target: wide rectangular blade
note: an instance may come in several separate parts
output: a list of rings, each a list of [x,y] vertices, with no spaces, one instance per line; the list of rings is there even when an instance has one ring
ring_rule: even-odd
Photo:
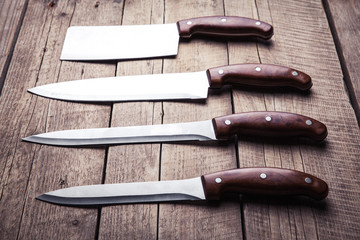
[[[152,125],[138,126],[122,127],[102,128],[88,129],[68,130],[52,132],[35,135],[24,138],[23,140],[42,144],[62,146],[78,146],[101,145],[123,144],[130,143],[168,142],[177,141],[212,140],[216,140],[216,138],[213,125],[212,120],[205,120],[207,121],[180,123],[168,124]]]
[[[37,199],[56,204],[74,206],[83,206],[106,205],[130,203],[161,202],[187,200],[205,200],[205,195],[202,184],[201,177],[196,178],[181,180],[150,182],[136,182],[132,183],[110,184],[92,185],[67,188],[54,191],[38,196]]]
[[[130,59],[176,55],[178,50],[179,35],[177,27],[175,23],[171,24],[134,25],[118,26],[73,26],[68,28],[63,47],[61,57],[62,60],[101,60]]]
[[[37,87],[27,90],[38,95],[51,98],[71,101],[88,102],[106,102],[127,101],[150,100],[181,99],[199,99],[206,98],[208,93],[209,83],[206,72],[200,72],[182,73],[160,74],[129,76],[113,77],[90,79],[72,81],[50,84]]]

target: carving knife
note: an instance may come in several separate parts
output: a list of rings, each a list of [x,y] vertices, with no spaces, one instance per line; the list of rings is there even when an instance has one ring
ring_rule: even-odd
[[[74,206],[87,206],[108,205],[132,203],[165,202],[187,200],[219,200],[224,193],[231,192],[237,192],[241,194],[280,195],[304,195],[312,198],[318,200],[324,199],[328,193],[328,185],[322,180],[316,177],[306,173],[294,170],[277,168],[268,168],[244,168],[221,171],[195,178],[180,180],[145,182],[139,182],[112,184],[89,185],[66,188],[46,193],[37,197],[38,200],[61,205]]]
[[[213,118],[214,119],[204,121],[140,126],[120,127],[84,129],[57,131],[30,136],[23,139],[25,141],[49,145],[66,146],[78,146],[105,145],[139,143],[162,142],[183,141],[228,140],[236,134],[240,134],[275,137],[307,137],[316,140],[323,140],[327,135],[327,127],[322,123],[309,117],[292,113],[280,112],[251,112],[235,114]]]
[[[126,59],[147,58],[165,56],[177,55],[179,39],[188,39],[195,35],[210,36],[214,36],[222,38],[257,37],[268,39],[273,35],[273,30],[272,26],[264,22],[258,20],[234,16],[212,16],[210,17],[203,17],[181,20],[176,23],[168,24],[134,25],[110,26],[73,26],[68,28],[65,39],[61,55],[61,60],[105,60]]]
[[[149,100],[184,99],[196,99],[207,98],[209,88],[219,88],[224,85],[260,87],[292,87],[301,90],[308,90],[312,85],[311,77],[304,73],[287,67],[267,64],[238,64],[211,68],[205,71],[186,73],[158,74],[98,78],[72,81],[50,84],[36,87],[28,90],[30,92],[42,96],[55,99],[83,102],[113,102],[126,101]]]

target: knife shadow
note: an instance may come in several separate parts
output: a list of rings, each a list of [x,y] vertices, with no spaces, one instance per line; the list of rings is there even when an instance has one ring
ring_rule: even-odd
[[[203,34],[198,33],[191,36],[191,38],[181,38],[179,39],[179,43],[189,43],[192,41],[199,41],[197,40],[206,41],[211,41],[223,43],[229,43],[233,42],[240,43],[259,43],[266,46],[270,47],[274,45],[274,43],[272,39],[263,39],[259,37],[241,37],[231,36],[223,37],[225,36],[220,37],[215,35],[211,35]]]

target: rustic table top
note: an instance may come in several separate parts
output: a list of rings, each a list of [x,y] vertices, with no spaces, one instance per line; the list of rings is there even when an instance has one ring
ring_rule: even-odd
[[[242,239],[360,239],[360,233],[360,158],[359,105],[360,83],[359,21],[360,1],[322,0],[286,0],[256,1],[252,0],[120,1],[70,0],[66,1],[4,0],[0,2],[0,66],[1,70],[0,123],[0,239]],[[120,205],[97,208],[75,208],[53,205],[34,199],[40,194],[63,187],[91,184],[167,180],[189,178],[225,169],[254,166],[282,167],[299,170],[315,175],[327,182],[330,190],[327,199],[318,202],[304,197],[280,198],[240,196],[215,203],[175,203]],[[288,66],[307,73],[313,78],[313,87],[307,95],[292,91],[243,90],[227,88],[210,92],[207,101],[179,101],[129,102],[110,104],[85,104],[47,99],[30,94],[26,89],[45,84],[87,78],[128,75],[200,71],[212,67],[235,63],[266,63]],[[320,120],[327,125],[329,135],[323,143],[317,144],[300,139],[285,141],[240,136],[233,141],[219,144],[176,143],[123,145],[98,148],[65,148],[22,142],[22,138],[34,134],[66,129],[143,125],[205,120],[227,114],[262,110],[295,112]],[[98,63],[60,61],[60,55],[67,28],[74,25],[118,25],[171,23],[182,19],[210,15],[243,16],[262,20],[273,25],[275,34],[270,41],[250,40],[228,42],[196,39],[180,43],[178,56],[172,58],[164,58]]]

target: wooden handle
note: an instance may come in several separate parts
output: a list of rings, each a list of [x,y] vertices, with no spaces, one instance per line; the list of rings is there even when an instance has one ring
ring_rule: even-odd
[[[228,139],[236,134],[240,134],[260,136],[283,137],[306,137],[320,141],[326,138],[327,134],[327,129],[324,124],[314,119],[301,115],[292,113],[264,111],[265,112],[250,112],[235,114],[214,118],[213,123],[217,139]]]
[[[243,86],[277,87],[292,87],[301,90],[307,90],[311,88],[312,84],[311,77],[303,72],[297,70],[282,66],[267,64],[238,64],[234,65],[230,65],[213,68],[207,70],[210,86],[212,88],[219,88],[224,85]]]
[[[273,27],[269,24],[258,20],[240,17],[220,16],[212,16],[210,17],[202,17],[183,20],[177,22],[178,29],[180,37],[185,38],[190,38],[193,34],[198,34],[210,36],[216,36],[224,38],[253,37],[259,37],[265,39],[270,39],[273,34]]]
[[[247,168],[228,170],[205,175],[202,176],[202,181],[206,197],[209,200],[215,200],[220,198],[223,193],[230,192],[237,192],[243,194],[254,194],[277,195],[304,195],[315,199],[320,200],[326,197],[328,193],[328,185],[323,180],[306,173],[288,169],[274,168],[268,168]]]

